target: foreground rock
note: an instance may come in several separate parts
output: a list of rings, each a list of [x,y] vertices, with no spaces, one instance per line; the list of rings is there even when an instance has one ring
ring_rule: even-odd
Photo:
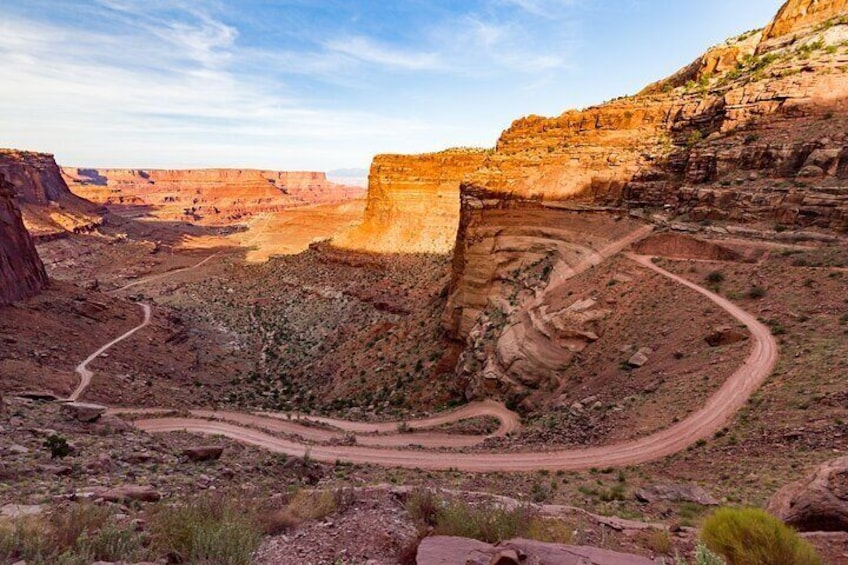
[[[719,347],[734,344],[748,339],[748,335],[744,331],[728,327],[721,327],[716,329],[704,339],[712,347]]]
[[[768,510],[790,525],[802,531],[848,531],[848,456],[824,464],[808,477],[786,486],[775,494],[769,503]]]
[[[423,539],[419,547],[416,561],[418,565],[454,565],[458,564],[477,565],[489,565],[495,563],[502,565],[534,564],[539,565],[648,565],[654,563],[649,559],[636,555],[619,553],[590,547],[558,545],[520,539],[512,540],[495,546],[475,540],[455,537],[437,536]]]
[[[158,502],[161,498],[161,494],[150,486],[128,486],[115,487],[102,493],[98,496],[107,502],[125,502],[129,501],[148,502]]]
[[[185,456],[190,460],[196,462],[200,462],[218,460],[223,453],[224,448],[221,446],[198,446],[184,449],[182,453]]]
[[[14,187],[7,181],[4,175],[0,172],[0,306],[37,294],[47,285],[48,279],[43,263],[39,257],[32,239],[23,222],[21,211],[16,201]]]
[[[96,421],[106,412],[107,408],[101,405],[75,402],[63,404],[63,410],[71,417],[81,422],[88,423]]]

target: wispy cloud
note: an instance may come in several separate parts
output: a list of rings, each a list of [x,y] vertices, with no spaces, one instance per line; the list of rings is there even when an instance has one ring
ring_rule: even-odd
[[[397,68],[409,70],[438,70],[444,68],[444,64],[438,54],[433,52],[406,52],[385,44],[381,44],[366,37],[356,36],[348,38],[328,41],[325,46],[328,50],[349,56],[358,61],[376,64],[392,68]]]

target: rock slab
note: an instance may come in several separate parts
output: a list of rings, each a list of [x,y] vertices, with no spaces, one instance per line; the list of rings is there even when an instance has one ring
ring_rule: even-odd
[[[446,536],[437,536],[424,539],[419,546],[416,565],[490,565],[494,563],[506,565],[513,561],[528,565],[650,565],[654,562],[644,557],[588,547],[551,544],[521,539],[510,540],[497,546],[470,539]]]

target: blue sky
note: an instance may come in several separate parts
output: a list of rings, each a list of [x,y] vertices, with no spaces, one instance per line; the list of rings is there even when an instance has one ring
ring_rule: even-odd
[[[54,152],[62,165],[138,167],[240,167],[326,170],[344,167],[367,168],[374,153],[431,151],[453,146],[491,146],[512,120],[527,114],[553,115],[633,92],[690,62],[708,47],[744,31],[765,25],[778,9],[781,0],[428,0],[382,1],[300,0],[0,0],[0,146]]]

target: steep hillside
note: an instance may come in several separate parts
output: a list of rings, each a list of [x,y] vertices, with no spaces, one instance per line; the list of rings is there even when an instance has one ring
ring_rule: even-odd
[[[96,203],[105,205],[116,212],[132,215],[149,214],[162,220],[184,220],[213,225],[227,224],[262,212],[275,212],[297,206],[338,202],[362,196],[364,191],[360,188],[330,183],[323,172],[292,172],[227,169],[171,170],[99,169],[66,168],[61,171],[74,192]]]
[[[738,224],[750,224],[745,233],[821,230],[844,234],[848,229],[848,84],[848,22],[833,14],[846,14],[848,2],[792,2],[787,3],[765,33],[750,32],[714,48],[670,78],[647,87],[642,93],[581,111],[569,111],[554,119],[532,116],[518,120],[504,133],[481,167],[461,184],[461,212],[450,297],[444,320],[448,333],[472,347],[461,369],[472,381],[468,390],[522,394],[540,387],[556,391],[560,375],[573,356],[604,334],[605,324],[595,305],[556,290],[557,284],[601,260],[607,253],[646,235],[629,222],[638,219],[644,224],[688,224],[717,234],[738,233]],[[482,342],[498,343],[488,351]]]
[[[452,149],[438,153],[417,155],[379,155],[374,159],[370,173],[367,206],[363,223],[357,228],[334,239],[335,246],[354,250],[385,253],[449,253],[453,247],[459,219],[459,184],[464,177],[481,166],[487,152],[470,149]]]
[[[91,230],[101,222],[97,206],[71,193],[67,186],[55,161],[53,155],[7,149],[0,149],[0,173],[4,174],[13,187],[27,228],[35,238],[49,237],[66,232],[83,232]]]
[[[26,229],[15,197],[14,186],[5,179],[4,175],[0,172],[0,306],[37,294],[47,285],[47,275],[30,236]]]

